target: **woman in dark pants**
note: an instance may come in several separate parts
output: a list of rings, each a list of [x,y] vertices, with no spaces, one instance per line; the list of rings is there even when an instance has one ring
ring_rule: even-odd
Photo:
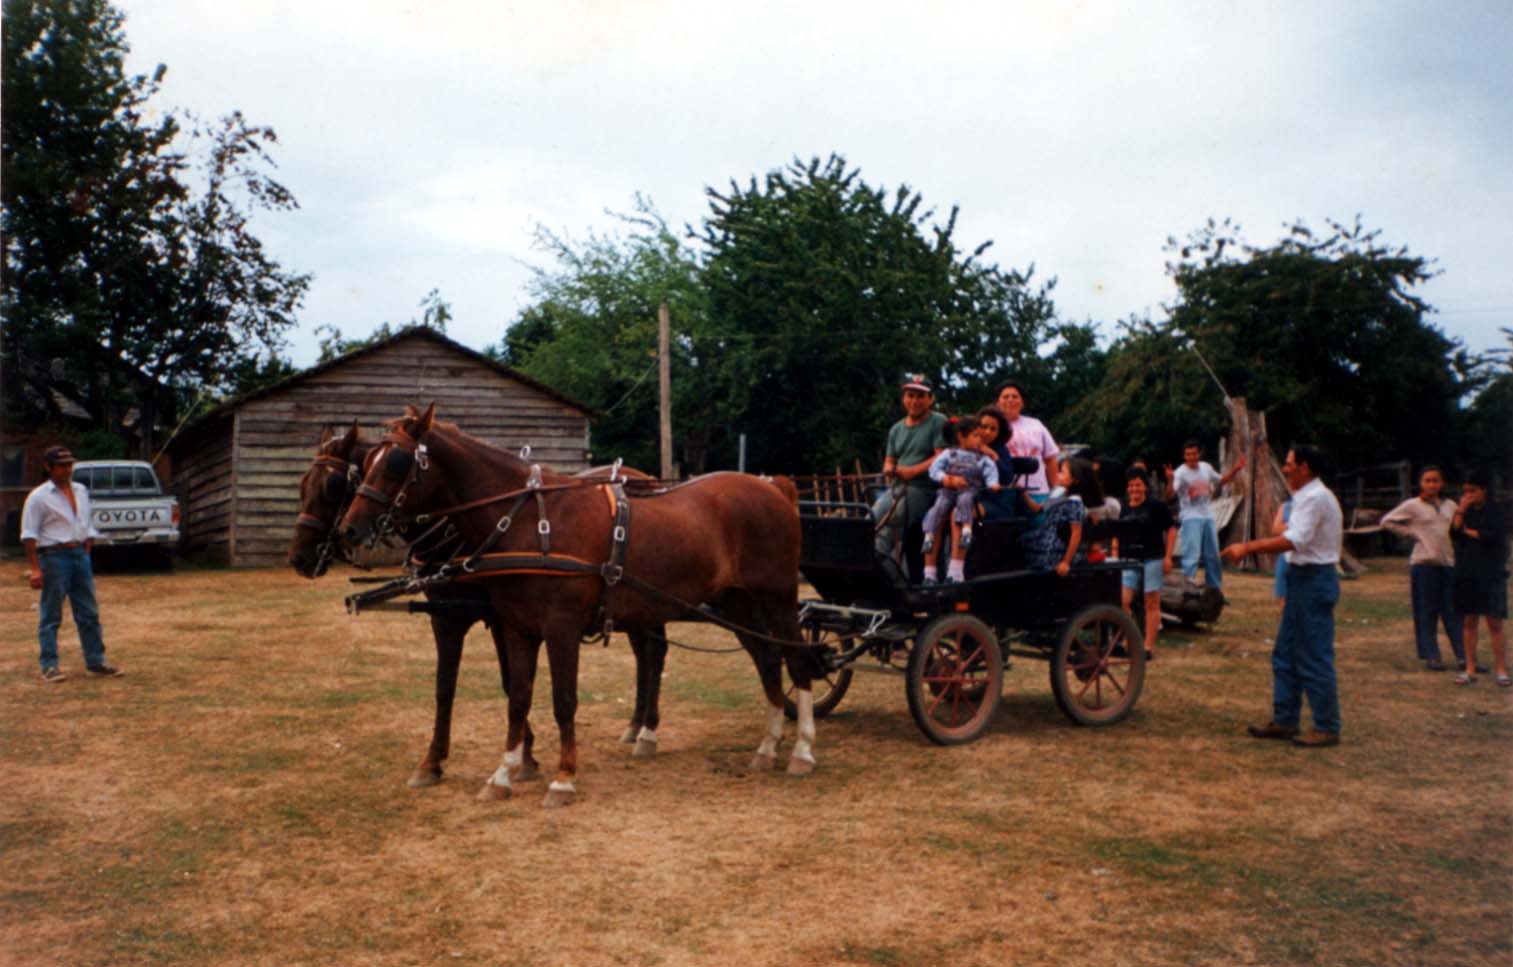
[[[1445,478],[1439,467],[1430,464],[1421,471],[1419,495],[1400,504],[1382,519],[1383,526],[1391,532],[1414,541],[1410,557],[1410,586],[1418,658],[1429,671],[1444,670],[1437,634],[1437,627],[1442,621],[1455,655],[1457,666],[1464,665],[1461,624],[1453,603],[1454,548],[1451,539],[1451,525],[1456,509],[1455,503],[1441,496]]]
[[[1499,686],[1513,686],[1507,666],[1504,621],[1507,615],[1508,547],[1506,526],[1500,509],[1487,498],[1491,475],[1475,471],[1467,477],[1460,503],[1452,519],[1451,534],[1455,544],[1454,596],[1456,609],[1463,617],[1465,669],[1455,680],[1456,685],[1475,683],[1478,618],[1485,619],[1493,652],[1496,681]]]

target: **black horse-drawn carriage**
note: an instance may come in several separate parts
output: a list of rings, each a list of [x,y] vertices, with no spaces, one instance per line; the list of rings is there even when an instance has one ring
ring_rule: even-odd
[[[837,706],[850,686],[855,662],[867,657],[905,675],[909,711],[924,734],[938,744],[959,744],[977,739],[993,721],[1001,698],[1003,674],[1013,657],[1048,660],[1054,701],[1078,725],[1105,725],[1120,721],[1134,708],[1144,680],[1145,656],[1140,631],[1120,603],[1120,562],[1077,565],[1065,576],[1025,568],[1019,538],[1028,522],[1018,519],[980,522],[967,556],[965,582],[927,586],[911,584],[897,561],[874,547],[875,523],[866,502],[822,497],[800,501],[803,546],[800,570],[820,597],[800,602],[800,622],[807,639],[818,647],[826,676],[814,683],[814,714],[824,716]],[[1125,525],[1117,521],[1084,526],[1084,542],[1114,539]]]

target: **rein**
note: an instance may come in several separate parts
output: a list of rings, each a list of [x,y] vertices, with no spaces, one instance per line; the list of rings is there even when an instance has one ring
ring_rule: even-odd
[[[550,576],[594,576],[602,579],[604,586],[594,615],[586,627],[601,629],[588,640],[608,640],[613,628],[610,599],[620,584],[647,596],[701,617],[727,630],[783,647],[812,648],[812,643],[778,638],[743,626],[626,573],[624,562],[630,522],[630,503],[616,472],[608,483],[583,480],[543,485],[540,466],[533,463],[526,486],[413,517],[415,524],[436,521],[427,534],[458,513],[512,500],[508,509],[481,544],[469,556],[456,555],[427,576],[412,572],[371,590],[349,596],[345,603],[354,616],[366,605],[407,594],[418,593],[435,584],[510,572]],[[602,565],[550,551],[551,528],[544,495],[595,487],[605,490],[614,516],[609,557]],[[355,491],[386,508],[375,522],[374,536],[393,531],[394,521],[408,490],[430,466],[424,442],[395,428],[381,440],[408,457],[402,470],[389,452],[385,457],[384,476],[404,478],[392,499],[364,483]],[[510,527],[526,500],[534,498],[538,511],[539,553],[521,552],[490,553]],[[376,447],[370,460],[380,452]]]
[[[301,512],[295,525],[324,533],[320,543],[316,545],[317,558],[314,568],[316,574],[322,574],[331,561],[339,557],[351,563],[356,563],[346,552],[339,538],[339,525],[353,498],[355,484],[359,482],[357,465],[348,460],[327,454],[319,454],[312,464],[338,470],[343,474],[340,478],[328,477],[327,481],[339,479],[343,482],[343,495],[337,503],[337,509],[329,522],[309,513]]]

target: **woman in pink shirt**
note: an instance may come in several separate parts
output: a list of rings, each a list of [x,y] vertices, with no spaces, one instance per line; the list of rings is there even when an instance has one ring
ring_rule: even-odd
[[[1037,419],[1023,415],[1026,394],[1019,382],[1007,381],[999,387],[996,397],[997,408],[1002,412],[1009,423],[1012,433],[1008,443],[1009,453],[1015,457],[1033,457],[1040,461],[1040,466],[1035,473],[1026,476],[1024,484],[1026,491],[1043,494],[1049,491],[1047,467],[1054,468],[1059,449],[1047,428]]]

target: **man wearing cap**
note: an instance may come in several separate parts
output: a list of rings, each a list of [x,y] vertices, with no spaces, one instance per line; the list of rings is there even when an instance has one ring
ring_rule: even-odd
[[[42,591],[38,629],[42,678],[49,683],[65,682],[67,675],[58,667],[57,634],[62,618],[62,600],[68,597],[84,654],[88,674],[112,678],[123,673],[106,662],[90,558],[93,540],[98,534],[91,522],[89,490],[72,480],[74,457],[66,447],[52,446],[42,456],[50,479],[31,491],[23,508],[20,534],[30,567],[30,587]]]
[[[927,474],[931,462],[947,445],[947,418],[933,410],[933,387],[923,374],[907,374],[902,383],[902,400],[905,416],[890,428],[887,438],[883,473],[903,483],[904,500],[894,507],[896,486],[884,494],[873,507],[874,517],[884,523],[876,535],[877,550],[890,555],[902,540],[909,576],[917,581],[922,573],[921,523],[933,499],[935,486]]]

